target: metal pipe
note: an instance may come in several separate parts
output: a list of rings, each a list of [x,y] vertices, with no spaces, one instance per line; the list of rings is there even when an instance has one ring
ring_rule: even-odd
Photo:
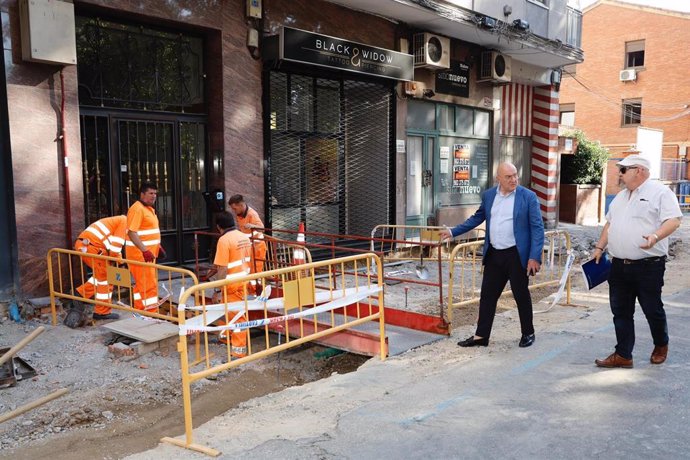
[[[73,243],[72,232],[71,209],[70,187],[69,178],[68,154],[65,123],[65,89],[63,69],[59,71],[61,86],[61,98],[60,121],[60,136],[62,150],[63,168],[64,191],[65,224],[66,248],[71,248]]]

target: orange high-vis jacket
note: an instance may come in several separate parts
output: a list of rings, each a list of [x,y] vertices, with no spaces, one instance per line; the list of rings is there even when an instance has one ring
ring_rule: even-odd
[[[115,257],[121,257],[122,249],[125,244],[127,225],[127,218],[123,215],[111,217],[103,218],[93,223],[80,233],[78,238],[83,244],[92,246],[99,250],[101,255],[107,255]]]
[[[229,280],[240,278],[250,273],[251,249],[251,242],[247,236],[238,230],[231,230],[224,233],[218,241],[214,263],[216,265],[227,268],[226,279]],[[241,300],[243,297],[243,283],[231,283],[226,288],[227,295],[234,300]]]
[[[252,208],[247,205],[246,210],[243,216],[237,214],[237,227],[242,233],[249,234],[253,234],[254,230],[246,226],[249,224],[256,227],[263,228],[264,225],[259,216],[257,212]]]
[[[161,239],[158,219],[156,215],[153,207],[147,206],[138,201],[129,208],[127,216],[127,230],[136,232],[144,245],[157,257]],[[142,253],[131,241],[127,240],[127,257],[136,260],[144,260]]]
[[[264,225],[256,211],[247,205],[244,215],[237,215],[237,227],[242,233],[251,235],[253,239],[254,249],[252,253],[253,259],[251,265],[252,272],[259,272],[263,271],[264,264],[266,257],[266,246],[264,240],[264,234],[253,227],[263,228]],[[252,285],[256,285],[256,281],[252,281]],[[249,223],[252,226],[248,227]]]

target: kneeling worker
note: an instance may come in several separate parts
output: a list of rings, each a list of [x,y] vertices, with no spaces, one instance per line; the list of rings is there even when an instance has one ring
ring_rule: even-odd
[[[217,217],[216,221],[218,229],[222,235],[218,241],[214,263],[217,269],[216,279],[234,280],[250,274],[251,251],[252,244],[248,236],[236,229],[235,220],[230,212],[222,212]],[[222,331],[219,338],[221,342],[227,343],[227,335],[231,334],[230,339],[232,350],[232,356],[238,358],[246,356],[247,352],[247,341],[248,331],[233,332],[229,331]],[[224,288],[224,292],[218,292],[214,297],[214,303],[240,301],[244,300],[245,296],[244,282],[236,282],[227,284]],[[238,312],[228,312],[227,322]],[[246,318],[242,317],[236,321],[241,322],[246,321]]]
[[[122,249],[125,243],[126,225],[126,216],[122,215],[100,219],[93,223],[82,232],[76,240],[74,249],[86,254],[111,256],[122,258]],[[104,302],[110,302],[113,288],[107,282],[107,271],[108,261],[85,256],[81,258],[85,264],[92,268],[93,274],[86,282],[77,288],[80,295],[87,299],[95,296],[95,299]],[[119,315],[112,312],[112,307],[96,304],[94,309],[93,320],[119,319]]]

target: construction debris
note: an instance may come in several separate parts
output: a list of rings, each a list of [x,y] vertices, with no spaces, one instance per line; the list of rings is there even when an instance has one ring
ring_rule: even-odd
[[[50,394],[32,402],[22,406],[18,408],[0,416],[0,424],[26,412],[44,404],[64,395],[69,391],[65,388],[56,390],[56,391]]]

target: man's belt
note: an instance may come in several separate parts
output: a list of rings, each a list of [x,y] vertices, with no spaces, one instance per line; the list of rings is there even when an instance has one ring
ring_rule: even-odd
[[[516,249],[516,246],[512,246],[507,248],[502,249],[498,249],[491,245],[491,249],[494,251],[502,252],[503,251],[511,251]]]
[[[639,259],[621,259],[613,257],[613,262],[621,263],[625,265],[646,264],[652,264],[660,262],[666,262],[666,256],[658,256],[656,257],[651,257]]]

